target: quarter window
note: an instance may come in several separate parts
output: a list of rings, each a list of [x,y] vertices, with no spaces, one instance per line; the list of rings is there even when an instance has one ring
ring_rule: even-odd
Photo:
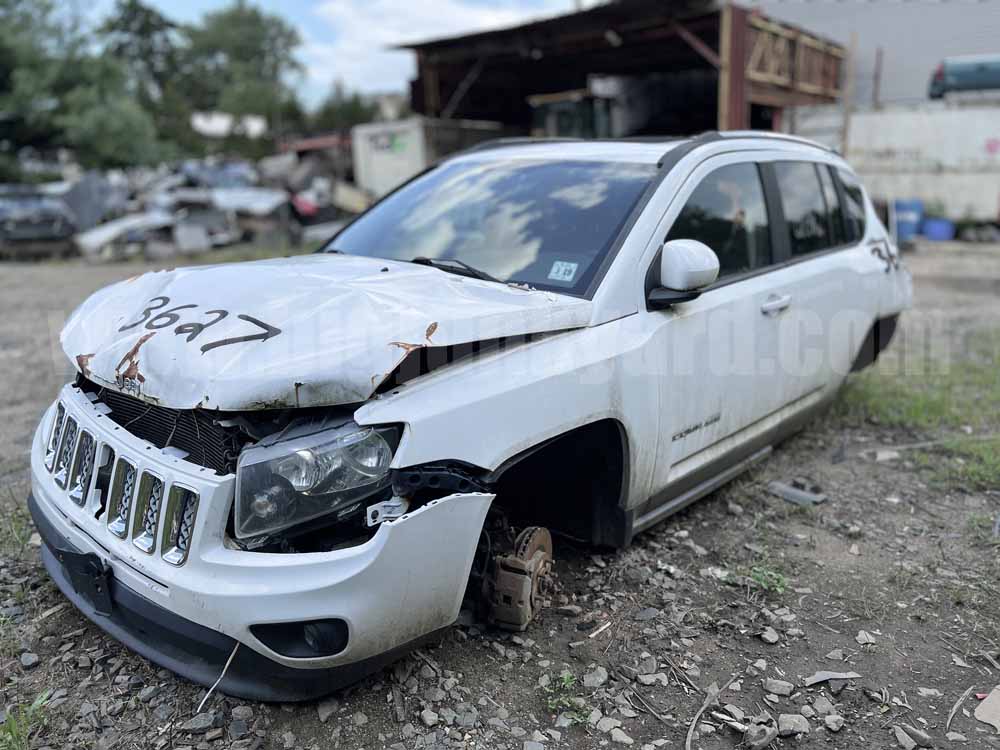
[[[864,235],[865,231],[865,206],[862,188],[856,177],[851,173],[842,169],[836,169],[845,200],[844,212],[845,216],[845,227],[847,234],[847,241],[852,242],[859,242]]]
[[[832,247],[835,243],[831,236],[828,214],[816,167],[812,162],[776,162],[774,168],[780,192],[784,216],[787,224],[792,256],[799,256]]]
[[[751,162],[721,167],[709,174],[696,188],[673,224],[666,239],[692,239],[700,241],[716,252],[720,262],[720,277],[764,267],[771,263],[771,248],[767,210],[762,186],[757,166]]]
[[[831,237],[834,245],[843,245],[846,241],[843,215],[837,191],[829,167],[821,164],[816,164],[816,168],[819,174],[825,202],[827,209],[828,224]]]

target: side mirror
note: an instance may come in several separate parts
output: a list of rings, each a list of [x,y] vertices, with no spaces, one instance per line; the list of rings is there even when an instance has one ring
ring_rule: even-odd
[[[700,296],[702,289],[711,284],[717,279],[720,267],[718,257],[708,246],[696,240],[681,239],[666,242],[661,250],[660,269],[660,286],[650,292],[648,299],[650,309],[663,309],[680,302],[690,301]]]

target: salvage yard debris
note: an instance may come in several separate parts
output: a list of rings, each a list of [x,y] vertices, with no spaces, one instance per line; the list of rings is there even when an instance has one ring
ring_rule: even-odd
[[[828,497],[821,492],[821,487],[802,478],[795,478],[789,483],[774,481],[769,484],[768,488],[771,493],[790,503],[802,506],[808,506],[817,505],[826,501]]]

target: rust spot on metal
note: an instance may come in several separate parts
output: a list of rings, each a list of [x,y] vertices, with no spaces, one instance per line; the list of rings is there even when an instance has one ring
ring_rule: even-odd
[[[398,347],[404,350],[408,354],[415,350],[419,349],[424,347],[424,344],[412,344],[404,342],[392,341],[388,345]]]
[[[438,322],[432,322],[427,328],[425,333],[425,337],[427,341],[432,343],[431,338],[435,331],[437,330],[438,326]]]
[[[138,357],[139,349],[157,332],[153,331],[140,337],[129,351],[123,357],[115,368],[116,382],[120,388],[138,393],[141,389],[141,384],[145,382],[145,378],[139,371],[139,361]]]
[[[81,373],[88,378],[90,377],[90,369],[89,364],[94,355],[93,352],[89,354],[83,354],[77,355],[76,360],[77,365]]]

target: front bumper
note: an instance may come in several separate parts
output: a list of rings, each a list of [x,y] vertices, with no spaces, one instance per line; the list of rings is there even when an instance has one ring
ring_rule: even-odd
[[[231,504],[232,477],[206,479],[204,471],[115,428],[83,394],[68,386],[59,399],[85,431],[120,456],[136,461],[140,473],[148,470],[162,477],[168,489],[175,480],[202,492],[188,560],[181,566],[168,565],[159,554],[145,554],[130,541],[108,533],[107,511],[98,512],[90,501],[82,507],[71,501],[45,465],[45,435],[54,418],[51,409],[35,436],[33,448],[31,512],[46,544],[42,557],[52,577],[69,599],[102,629],[156,663],[204,685],[214,683],[238,640],[242,645],[219,689],[234,695],[261,700],[309,699],[351,682],[391,661],[419,640],[451,624],[457,617],[482,524],[494,496],[486,494],[453,495],[433,501],[398,519],[383,523],[375,535],[363,545],[326,553],[278,554],[247,552],[226,546],[223,533]],[[338,655],[320,658],[292,658],[275,653],[252,634],[251,625],[340,618],[348,625],[348,644]],[[110,570],[111,613],[103,616],[77,592],[60,558],[59,551],[96,555]]]

